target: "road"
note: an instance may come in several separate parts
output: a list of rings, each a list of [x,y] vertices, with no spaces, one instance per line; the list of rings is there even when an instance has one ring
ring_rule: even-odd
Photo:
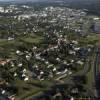
[[[95,89],[96,94],[96,98],[99,98],[96,100],[100,100],[100,47],[97,47],[96,50],[96,56],[94,66],[94,73],[95,83],[95,87],[96,91]]]

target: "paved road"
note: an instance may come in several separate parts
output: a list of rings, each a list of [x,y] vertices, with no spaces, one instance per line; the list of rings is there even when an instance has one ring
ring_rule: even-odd
[[[100,52],[100,47],[97,47],[96,52],[96,56],[94,66],[94,75],[95,81],[95,85],[96,91],[95,89],[96,93],[96,97],[99,98],[99,99],[96,100],[100,100]]]

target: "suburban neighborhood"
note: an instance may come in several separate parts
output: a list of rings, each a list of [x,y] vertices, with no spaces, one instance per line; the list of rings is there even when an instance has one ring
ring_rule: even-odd
[[[40,7],[36,6],[36,7],[31,4],[7,4],[0,5],[0,100],[100,100],[95,98],[99,98],[98,91],[99,88],[96,87],[97,82],[95,77],[97,77],[99,70],[98,66],[100,65],[99,60],[99,56],[100,50],[99,52],[100,42],[100,17],[95,15],[89,15],[86,11],[86,9],[74,9],[65,7],[55,6],[48,6]]]

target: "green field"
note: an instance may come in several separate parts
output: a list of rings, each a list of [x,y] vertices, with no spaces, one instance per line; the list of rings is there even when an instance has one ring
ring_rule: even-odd
[[[49,88],[52,84],[52,80],[51,82],[47,80],[43,81],[35,80],[33,80],[26,82],[20,80],[16,80],[14,84],[18,89],[18,94],[16,95],[17,99],[15,100],[27,100],[27,98],[38,93],[43,91],[44,90],[48,89],[48,86]],[[23,95],[20,95],[21,94]]]
[[[38,44],[42,42],[43,38],[44,37],[36,36],[32,37],[28,36],[30,37],[25,37],[21,38],[22,41],[26,43],[32,43],[30,44],[34,43],[32,44]]]

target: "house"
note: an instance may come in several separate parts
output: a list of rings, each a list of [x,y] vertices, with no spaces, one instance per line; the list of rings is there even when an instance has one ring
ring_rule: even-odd
[[[1,92],[2,94],[6,94],[4,93],[7,91],[3,90]]]
[[[3,13],[4,11],[4,7],[0,7],[0,12]]]
[[[30,60],[32,55],[31,54],[27,54],[29,55],[26,55],[26,59],[29,60]]]
[[[67,73],[70,75],[73,73],[70,71]]]
[[[22,72],[25,73],[26,73],[27,70],[24,68]]]
[[[53,67],[53,64],[51,64],[46,67],[48,68]]]
[[[5,59],[7,60],[0,59],[0,65],[4,66],[5,65],[11,61],[10,59]]]
[[[80,50],[80,47],[77,47],[73,49],[76,51]]]
[[[74,100],[74,98],[72,96],[70,100]]]
[[[38,48],[35,46],[34,45],[32,49],[35,50]]]
[[[14,40],[14,38],[10,37],[8,37],[8,41]]]
[[[8,97],[10,98],[8,99],[12,100],[16,100],[16,99],[15,95],[12,95]]]
[[[96,17],[92,19],[96,21],[99,20],[100,20],[100,18],[99,17]]]
[[[72,40],[72,43],[76,45],[78,44],[78,41]]]
[[[26,77],[26,74],[24,72],[22,75],[22,78]]]
[[[50,63],[47,61],[45,61],[45,64],[48,65]]]
[[[24,81],[28,81],[29,79],[30,78],[26,77],[25,76]]]
[[[17,75],[16,71],[14,74],[14,77],[18,76]]]
[[[43,75],[45,73],[42,71],[41,70],[40,75]]]
[[[76,55],[76,52],[72,50],[69,50],[69,54],[74,55]]]
[[[85,63],[80,60],[76,62],[77,64],[82,65]]]
[[[17,49],[16,54],[20,54],[21,52],[22,51],[18,50]]]
[[[56,58],[56,59],[59,63],[61,61],[60,58]]]
[[[53,73],[54,72],[57,70],[55,66],[53,69]]]
[[[72,94],[75,94],[79,93],[79,92],[78,88],[73,88],[71,91]]]
[[[20,63],[16,66],[21,67],[22,67],[22,65],[24,64]]]
[[[64,61],[63,64],[67,64],[67,61]]]
[[[72,58],[70,62],[73,63],[74,63],[74,60]]]
[[[62,72],[58,72],[55,74],[59,75],[63,73]]]
[[[0,65],[5,66],[3,65],[7,64],[7,62],[2,60],[1,62],[0,60]]]

